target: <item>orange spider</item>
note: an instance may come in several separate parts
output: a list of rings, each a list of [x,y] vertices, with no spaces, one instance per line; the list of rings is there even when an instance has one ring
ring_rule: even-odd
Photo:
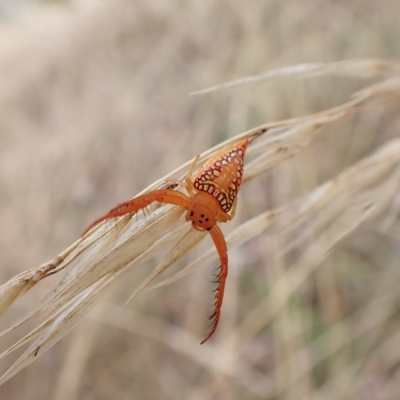
[[[209,334],[201,343],[205,343],[214,333],[218,325],[224,293],[225,283],[228,271],[228,259],[226,242],[217,222],[226,222],[232,219],[235,213],[238,192],[242,181],[244,158],[245,152],[248,145],[248,138],[223,150],[210,159],[199,171],[192,182],[190,177],[194,168],[194,164],[183,181],[172,180],[173,183],[184,186],[190,196],[173,189],[155,190],[118,205],[103,216],[95,221],[86,229],[85,233],[102,221],[112,218],[135,213],[154,202],[161,202],[180,206],[187,210],[185,220],[192,222],[193,228],[199,231],[209,231],[220,258],[221,265],[216,280],[214,312],[208,319],[212,321]]]

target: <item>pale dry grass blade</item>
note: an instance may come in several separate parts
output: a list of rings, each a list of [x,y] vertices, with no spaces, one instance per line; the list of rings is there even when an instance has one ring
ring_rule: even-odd
[[[347,112],[341,111],[331,114],[327,111],[326,116],[313,116],[309,122],[299,122],[292,124],[289,120],[287,127],[272,128],[265,134],[266,138],[260,142],[256,149],[258,151],[263,151],[263,153],[248,164],[246,170],[244,181],[250,180],[275,167],[286,160],[294,157],[313,143],[319,136],[324,128],[330,127],[336,123],[344,122],[348,118],[353,115],[354,111],[350,109]]]
[[[279,251],[281,255],[296,248],[301,248],[307,240],[311,240],[326,229],[330,224],[339,224],[339,219],[344,218],[345,221],[342,227],[338,225],[338,230],[342,232],[341,237],[345,236],[347,231],[346,225],[350,223],[348,234],[367,218],[371,219],[389,208],[392,203],[396,201],[397,194],[400,188],[399,183],[399,168],[397,165],[396,170],[386,176],[382,176],[383,182],[379,183],[372,189],[359,193],[352,193],[353,189],[351,185],[351,181],[337,193],[328,195],[324,199],[325,205],[318,205],[322,208],[313,210],[314,214],[312,220],[304,220],[308,215],[306,213],[298,219],[303,219],[302,223],[296,220],[291,227],[296,230],[296,237],[290,240],[289,244]],[[330,199],[335,199],[335,202],[328,203]]]
[[[32,269],[22,272],[4,284],[0,286],[0,315],[2,315],[14,302],[16,300],[28,291],[39,282],[48,276],[58,272],[69,264],[65,262],[65,259],[76,249],[81,242],[81,238],[78,241],[65,250],[52,260]]]
[[[267,230],[272,231],[276,229],[274,224],[279,218],[280,214],[285,210],[282,209],[265,212],[259,216],[244,223],[239,226],[230,234],[226,236],[226,240],[230,248],[233,248],[241,244]],[[195,268],[210,261],[218,258],[215,248],[211,248],[202,255],[188,265],[183,269],[175,274],[171,277],[149,287],[148,290],[156,289],[170,284],[186,276]]]
[[[175,241],[176,244],[171,250],[163,259],[161,263],[145,278],[123,306],[125,306],[131,301],[156,278],[185,254],[202,240],[206,234],[206,232],[201,232],[196,231],[189,225],[180,236],[182,237]],[[175,236],[173,239],[177,239]]]
[[[33,338],[40,335],[4,375],[0,382],[5,381],[29,364],[71,330],[97,302],[114,280],[129,268],[134,268],[172,244],[176,243],[156,269],[141,283],[131,297],[135,296],[201,240],[204,235],[194,232],[180,219],[184,210],[169,206],[151,206],[148,215],[127,216],[102,222],[51,262],[19,275],[0,288],[0,302],[4,311],[19,297],[44,277],[70,267],[65,275],[41,301],[19,320],[0,334],[5,335],[31,318],[40,317],[45,320],[40,326],[3,354],[7,354]],[[252,337],[267,325],[284,307],[290,297],[327,256],[336,243],[352,232],[367,219],[371,219],[395,203],[399,187],[400,140],[392,140],[370,156],[355,164],[336,178],[322,185],[298,201],[264,213],[241,225],[226,238],[230,248],[242,244],[260,233],[279,234],[279,245],[283,252],[302,247],[302,254],[293,267],[282,275],[267,298],[250,311],[239,327],[238,338]],[[321,137],[322,132],[350,119],[359,113],[384,106],[399,99],[400,87],[398,78],[391,78],[357,92],[349,102],[318,113],[266,124],[247,131],[201,154],[197,161],[200,166],[220,149],[245,137],[250,139],[248,157],[256,157],[246,163],[244,182],[249,181],[300,153]],[[399,72],[397,63],[374,60],[351,60],[346,62],[323,65],[289,67],[284,73],[302,78],[310,74],[336,74],[353,75],[358,67],[362,76]],[[217,257],[213,248],[201,256],[173,277],[152,287],[159,287],[178,279],[196,266]],[[186,171],[193,164],[191,160],[153,184],[142,193],[168,185],[167,180]],[[272,72],[273,76],[282,74],[283,70]],[[294,240],[292,233],[300,232]]]
[[[0,354],[0,359],[5,357],[22,346],[26,345],[28,343],[41,333],[46,329],[53,323],[53,319],[59,315],[67,309],[70,305],[70,303],[67,303],[56,312],[58,313],[53,314],[52,318],[48,319],[31,331],[25,336],[19,340],[13,345],[7,349],[7,350]]]
[[[64,311],[54,317],[50,317],[46,324],[46,329],[40,335],[3,375],[0,379],[0,385],[8,380],[22,369],[34,362],[41,353],[47,350],[60,340],[64,336],[77,324],[104,294],[104,291],[114,279],[112,278],[103,278],[80,294]]]
[[[315,230],[311,241],[306,248],[302,242],[296,242],[297,245],[304,249],[299,259],[281,278],[273,287],[269,296],[255,308],[249,312],[240,329],[243,337],[252,337],[267,325],[280,311],[300,286],[328,255],[333,246],[345,236],[351,233],[368,218],[373,218],[387,208],[398,192],[400,179],[399,175],[400,151],[395,158],[395,148],[399,149],[400,141],[396,140],[385,145],[372,156],[364,160],[348,171],[349,184],[356,181],[352,188],[343,182],[341,186],[342,194],[346,196],[348,191],[357,190],[361,192],[358,196],[350,197],[340,213],[336,213],[335,218],[329,218],[329,223],[322,223],[319,230]],[[375,162],[380,159],[384,165],[384,169],[392,169],[393,173],[388,176],[379,176],[384,179],[382,183],[376,180],[377,176],[371,171],[379,167]],[[377,184],[375,191],[362,192],[366,186]],[[364,166],[370,161],[371,174],[365,174]],[[305,212],[309,219],[318,218],[316,214]],[[290,236],[286,239],[284,235],[291,232],[283,232],[283,241],[291,241]],[[333,201],[336,197],[328,193],[328,198]],[[354,173],[359,170],[359,181]],[[346,179],[346,171],[341,178]],[[322,212],[324,222],[326,217]],[[289,284],[290,289],[285,290]],[[283,297],[282,293],[287,293]]]
[[[242,224],[225,238],[231,249],[250,240],[261,233],[286,235],[291,236],[291,232],[296,231],[296,237],[285,240],[289,241],[278,253],[282,255],[295,248],[301,248],[306,240],[312,237],[316,237],[328,229],[333,229],[329,226],[334,224],[337,232],[330,247],[357,228],[363,221],[374,217],[389,207],[393,202],[398,201],[398,194],[400,187],[400,140],[393,140],[383,146],[372,155],[360,161],[333,180],[327,182],[317,188],[304,198],[286,206],[278,209],[268,211]],[[184,277],[194,268],[218,257],[214,248],[205,253],[173,276],[149,288],[149,290],[161,287],[174,282]]]
[[[71,256],[75,262],[74,266],[46,296],[22,318],[8,328],[2,331],[0,335],[3,335],[13,330],[28,320],[38,316],[46,316],[57,310],[57,309],[94,283],[108,274],[119,270],[126,266],[132,259],[132,254],[138,256],[164,234],[166,229],[178,220],[182,212],[178,208],[165,212],[165,208],[155,211],[153,217],[147,225],[148,230],[143,232],[143,226],[139,225],[137,232],[136,240],[125,233],[116,240],[115,233],[108,231],[106,235],[100,234],[97,238],[97,242],[93,242],[88,239],[82,243],[85,251],[76,246],[77,254]],[[130,250],[130,244],[133,239],[136,244]],[[101,251],[101,257],[97,256],[99,251]],[[93,273],[93,268],[95,268],[96,273]],[[110,264],[108,260],[112,261]]]
[[[356,78],[370,78],[377,75],[390,74],[398,74],[400,71],[400,64],[394,61],[375,59],[352,59],[328,64],[318,63],[310,63],[298,64],[291,66],[276,69],[263,74],[254,75],[217,85],[190,93],[190,96],[204,94],[219,90],[228,89],[237,86],[252,83],[268,80],[283,79],[301,79],[314,77],[324,75],[335,75],[348,76]]]
[[[391,92],[399,93],[400,87],[400,77],[394,77],[384,81],[368,87],[354,94],[354,97],[364,97],[374,95],[387,94]]]

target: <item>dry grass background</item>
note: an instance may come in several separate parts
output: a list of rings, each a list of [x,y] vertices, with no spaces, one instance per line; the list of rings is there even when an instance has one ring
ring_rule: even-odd
[[[265,123],[312,114],[345,103],[356,92],[394,75],[390,68],[367,77],[360,66],[352,76],[329,75],[262,81],[188,98],[189,92],[238,78],[300,63],[327,63],[356,58],[397,59],[399,54],[398,1],[227,1],[205,0],[182,2],[116,0],[107,2],[78,1],[1,4],[2,22],[0,29],[0,283],[55,256],[73,243],[89,223],[117,203],[131,197],[188,160],[238,133]],[[399,112],[398,101],[372,105],[333,126],[296,156],[281,163],[242,187],[235,220],[221,227],[229,238],[230,271],[220,325],[215,338],[204,346],[198,345],[205,332],[211,304],[210,272],[218,261],[202,262],[184,279],[141,294],[121,312],[120,306],[163,258],[164,252],[118,279],[92,312],[68,336],[0,387],[0,398],[19,399],[333,399],[395,399],[400,397],[399,240]],[[3,329],[41,300],[59,278],[48,277],[13,305],[0,321]],[[183,269],[212,246],[207,238],[173,266],[168,276]],[[3,351],[38,324],[31,321],[0,339]],[[268,149],[268,136],[254,142],[248,163]],[[16,360],[12,354],[0,361],[3,372]],[[282,235],[275,235],[286,221],[292,228]]]

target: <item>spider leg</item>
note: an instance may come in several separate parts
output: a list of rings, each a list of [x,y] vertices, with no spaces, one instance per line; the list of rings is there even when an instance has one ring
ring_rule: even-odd
[[[215,291],[215,295],[214,312],[210,315],[209,319],[212,321],[210,327],[210,331],[204,340],[199,344],[202,344],[209,340],[214,333],[217,327],[219,321],[223,300],[225,285],[226,278],[228,273],[228,263],[227,246],[222,232],[218,226],[214,225],[209,232],[212,238],[220,258],[220,265],[219,272],[216,278],[215,282],[217,285]]]
[[[171,204],[183,207],[188,210],[191,200],[189,197],[182,193],[177,191],[165,189],[166,190],[155,190],[146,194],[120,204],[112,209],[107,213],[93,222],[85,231],[83,235],[101,222],[108,219],[135,213],[140,210],[143,209],[155,201],[159,202]]]
[[[200,157],[200,155],[198,155],[194,160],[189,170],[185,176],[185,181],[188,177],[189,178],[192,176],[197,163]]]
[[[186,189],[187,189],[190,196],[193,197],[194,195],[195,190],[194,187],[192,179],[191,181],[191,176],[192,176],[197,163],[199,158],[200,158],[200,155],[198,155],[194,160],[191,167],[187,173],[184,179],[186,183]]]
[[[176,185],[182,186],[187,189],[188,189],[188,186],[186,181],[184,181],[173,179],[168,179],[164,182],[169,183]]]
[[[232,207],[229,217],[229,220],[233,219],[235,215],[236,211],[237,203],[237,197],[235,197]]]
[[[182,186],[187,190],[191,198],[192,197],[194,196],[194,188],[193,183],[191,179],[191,177],[196,166],[198,160],[200,156],[198,155],[195,159],[190,168],[183,179],[184,180],[167,179],[166,182],[171,183]]]
[[[236,197],[233,202],[232,208],[229,214],[225,212],[221,209],[218,210],[217,221],[220,222],[226,222],[231,220],[235,215],[237,203],[237,197]]]

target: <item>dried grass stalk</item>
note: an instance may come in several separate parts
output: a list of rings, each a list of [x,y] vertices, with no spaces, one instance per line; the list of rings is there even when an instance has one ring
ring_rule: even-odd
[[[147,287],[159,275],[200,241],[204,235],[194,231],[183,221],[181,209],[164,205],[152,205],[148,214],[140,213],[134,217],[128,216],[101,223],[51,261],[18,275],[0,287],[0,312],[4,313],[16,299],[28,291],[39,281],[68,267],[68,271],[46,296],[23,317],[1,333],[1,335],[11,332],[25,322],[39,316],[43,321],[41,325],[3,353],[2,357],[24,344],[36,338],[0,380],[4,382],[28,365],[70,331],[98,301],[117,277],[129,268],[133,268],[168,247],[175,245],[160,264],[138,287],[132,297]],[[288,282],[291,289],[298,287],[338,241],[358,227],[365,219],[370,219],[388,209],[399,209],[400,140],[393,140],[371,155],[293,204],[285,205],[276,210],[268,211],[239,226],[228,238],[230,248],[245,242],[261,232],[278,233],[285,244],[285,252],[300,247],[305,249],[296,266],[288,272],[284,282],[277,282],[268,300],[268,313],[264,303],[252,311],[242,323],[239,333],[243,335],[256,332],[283,307],[292,291],[287,289]],[[245,82],[282,77],[306,78],[323,74],[355,75],[365,77],[381,75],[385,77],[380,83],[369,86],[354,94],[352,100],[339,106],[311,115],[262,125],[241,134],[200,155],[199,160],[200,166],[222,148],[245,137],[252,143],[248,150],[248,159],[253,158],[246,166],[244,182],[254,179],[270,169],[301,152],[321,136],[323,132],[363,111],[383,106],[400,98],[400,79],[392,76],[400,70],[399,64],[382,60],[349,60],[342,63],[297,65],[216,87],[220,89]],[[183,276],[192,268],[216,256],[215,251],[210,250],[173,277],[160,283],[152,288],[167,284]],[[144,192],[168,186],[166,179],[183,175],[194,160],[190,161],[147,188]],[[316,238],[318,243],[308,244]],[[297,239],[291,239],[294,231]]]

